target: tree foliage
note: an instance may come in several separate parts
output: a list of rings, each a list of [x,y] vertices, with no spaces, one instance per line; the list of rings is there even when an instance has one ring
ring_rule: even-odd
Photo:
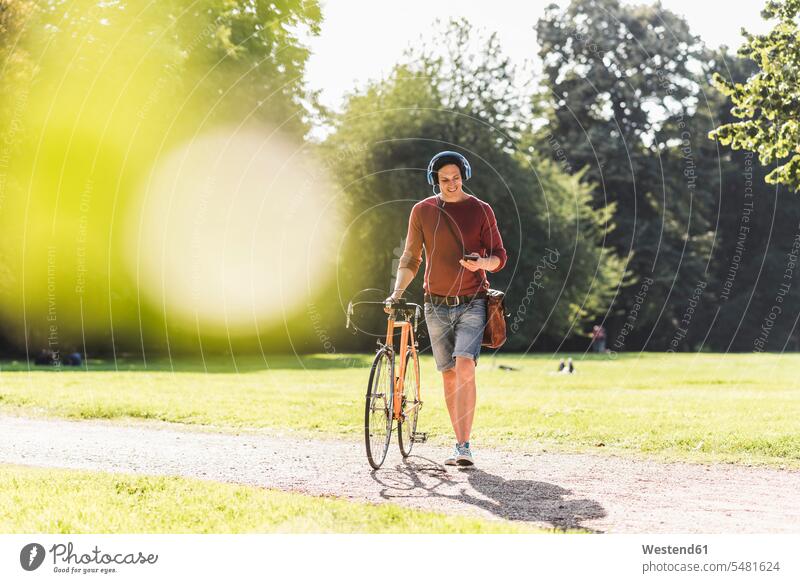
[[[143,192],[157,165],[176,147],[221,127],[240,128],[264,123],[299,142],[308,131],[315,106],[315,94],[307,88],[304,73],[309,54],[302,35],[318,33],[322,16],[315,0],[209,0],[138,3],[125,0],[43,0],[39,2],[1,2],[0,7],[0,84],[0,128],[18,128],[3,136],[3,188],[0,194],[0,271],[0,308],[5,332],[18,350],[42,348],[49,334],[48,305],[57,304],[59,341],[62,350],[84,348],[95,354],[148,347],[157,351],[197,336],[197,330],[168,336],[167,316],[159,303],[140,296],[135,272],[125,258],[133,243],[127,235],[141,215]],[[48,298],[48,287],[57,290],[57,298]]]
[[[341,293],[344,300],[362,288],[378,288],[377,296],[385,298],[402,249],[411,206],[431,194],[425,182],[425,166],[432,155],[447,148],[462,151],[472,162],[473,176],[464,189],[492,204],[510,257],[505,270],[489,276],[493,286],[508,290],[508,307],[512,314],[512,332],[508,348],[527,348],[533,343],[556,345],[562,336],[580,328],[583,318],[594,316],[609,298],[620,275],[620,261],[601,244],[611,227],[607,209],[592,210],[589,188],[545,158],[523,149],[525,95],[515,84],[515,72],[494,36],[482,37],[464,21],[453,21],[436,37],[449,39],[444,47],[421,46],[409,52],[406,63],[396,66],[390,77],[351,95],[325,147],[332,154],[338,151],[362,152],[337,162],[336,171],[350,222],[340,266]],[[423,266],[409,294],[420,300]]]
[[[541,55],[545,65],[545,86],[536,103],[549,122],[533,137],[540,150],[550,146],[553,159],[585,171],[595,184],[594,205],[601,207],[611,200],[619,203],[613,219],[619,226],[610,239],[620,252],[632,252],[628,267],[632,277],[615,300],[607,323],[610,349],[729,350],[783,350],[796,334],[793,329],[800,306],[797,285],[785,286],[791,271],[800,213],[780,189],[769,189],[762,183],[767,172],[751,152],[722,148],[706,136],[719,125],[733,128],[737,122],[734,96],[714,87],[742,87],[758,73],[757,63],[705,47],[691,32],[685,21],[659,6],[629,6],[613,0],[576,0],[563,10],[551,6],[538,26]]]
[[[796,191],[800,188],[800,99],[799,73],[800,69],[800,30],[798,26],[798,14],[800,10],[800,0],[769,0],[762,14],[765,19],[777,19],[779,23],[766,35],[752,35],[745,32],[747,41],[738,54],[757,63],[758,71],[745,81],[734,83],[718,74],[714,78],[714,84],[734,102],[730,113],[741,120],[722,124],[708,135],[735,149],[742,149],[757,153],[762,164],[776,166],[766,177],[767,182],[786,185]]]
[[[633,311],[638,329],[646,332],[636,343],[653,348],[662,347],[666,334],[652,333],[657,325],[673,326],[680,319],[686,299],[703,276],[712,237],[709,217],[714,210],[707,183],[698,180],[700,150],[704,147],[693,125],[693,115],[704,97],[701,80],[695,71],[707,57],[703,44],[691,32],[685,20],[657,5],[630,6],[615,0],[574,0],[564,10],[551,4],[537,24],[539,53],[544,65],[543,89],[535,98],[535,105],[547,121],[534,135],[533,143],[572,169],[584,169],[587,181],[594,185],[594,204],[597,209],[615,202],[613,219],[617,226],[608,241],[619,254],[628,257],[629,278],[609,311],[611,327],[621,327]],[[651,300],[642,302],[643,294]]]
[[[770,169],[759,164],[758,156],[751,151],[721,148],[718,142],[706,140],[716,150],[718,157],[706,157],[703,176],[719,193],[717,217],[714,222],[714,248],[708,269],[710,282],[706,304],[710,309],[700,312],[701,323],[691,341],[696,348],[702,345],[721,351],[735,350],[756,351],[797,349],[798,332],[795,325],[800,309],[800,289],[793,280],[793,267],[800,242],[800,209],[796,203],[796,198],[785,186],[766,184],[765,179]],[[731,84],[745,84],[759,69],[752,60],[729,55],[724,49],[716,52],[709,62],[708,77],[721,77]],[[734,123],[737,119],[732,113],[731,98],[713,89],[709,94],[711,111],[705,116],[695,115],[698,130],[708,130],[722,124]]]

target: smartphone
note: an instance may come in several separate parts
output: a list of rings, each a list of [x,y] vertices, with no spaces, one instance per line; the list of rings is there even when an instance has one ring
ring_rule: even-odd
[[[464,254],[463,256],[463,260],[468,261],[472,260],[473,261],[480,259],[480,255],[476,253],[471,253],[473,254]]]

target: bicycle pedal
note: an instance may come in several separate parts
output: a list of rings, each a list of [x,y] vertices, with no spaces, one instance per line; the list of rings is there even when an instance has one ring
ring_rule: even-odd
[[[427,441],[428,435],[426,432],[413,432],[411,438],[411,442],[414,443],[424,443]]]

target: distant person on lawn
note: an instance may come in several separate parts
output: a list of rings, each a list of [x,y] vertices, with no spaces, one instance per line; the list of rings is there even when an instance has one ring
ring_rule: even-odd
[[[593,327],[592,338],[592,345],[594,352],[599,353],[605,353],[606,347],[606,329],[601,325],[596,325]]]
[[[507,257],[492,208],[485,202],[463,191],[462,182],[471,178],[471,168],[465,156],[447,150],[434,156],[428,166],[427,178],[435,194],[414,205],[411,212],[405,249],[399,263],[395,289],[386,301],[399,299],[418,271],[425,250],[425,267],[423,287],[425,292],[425,316],[437,369],[442,373],[445,398],[456,439],[454,453],[444,461],[446,465],[474,466],[470,442],[476,399],[475,368],[486,323],[486,290],[490,288],[485,272],[497,272],[506,265]]]

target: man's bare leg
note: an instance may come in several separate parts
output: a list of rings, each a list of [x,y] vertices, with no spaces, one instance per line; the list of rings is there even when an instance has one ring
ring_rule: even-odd
[[[459,443],[463,442],[459,438],[458,426],[459,424],[456,406],[457,394],[456,396],[457,386],[457,377],[456,368],[452,368],[442,372],[445,398],[447,407],[453,428],[456,434],[456,438]]]
[[[473,359],[465,357],[456,357],[456,366],[442,373],[446,403],[457,442],[462,443],[469,441],[474,417],[474,412],[476,401],[475,364]]]
[[[456,373],[456,383],[457,387],[456,391],[455,408],[458,414],[457,418],[456,431],[457,439],[460,444],[469,440],[473,423],[476,399],[475,362],[471,357],[456,357],[455,369]]]

